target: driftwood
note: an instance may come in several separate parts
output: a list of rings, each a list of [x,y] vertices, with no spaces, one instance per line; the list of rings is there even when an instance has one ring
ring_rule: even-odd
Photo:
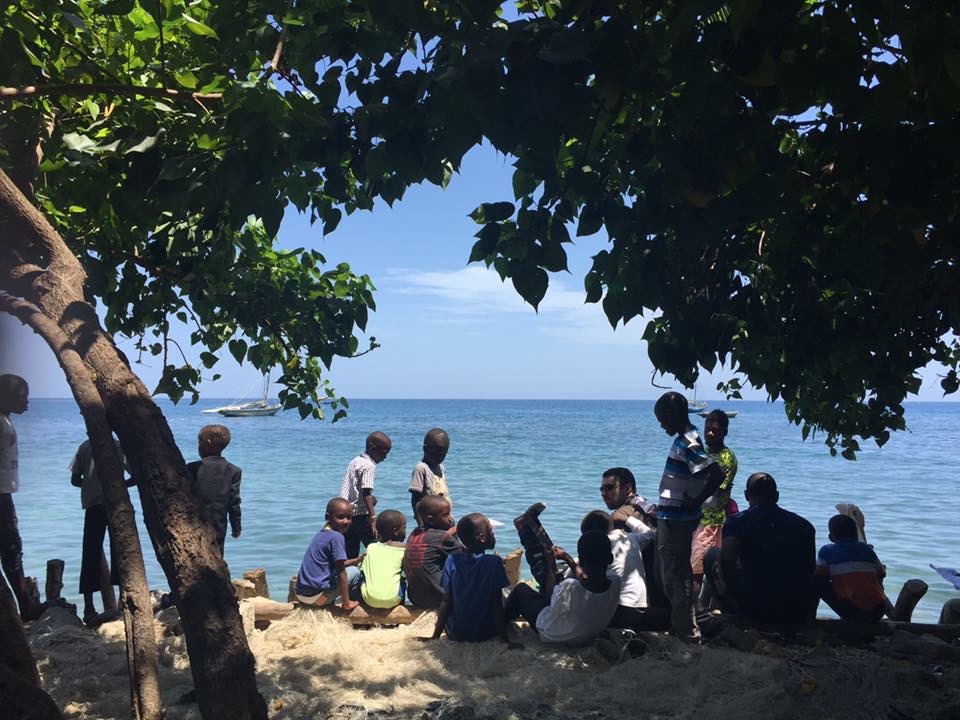
[[[58,559],[51,559],[47,561],[46,571],[45,594],[45,599],[47,603],[52,603],[60,598],[63,585],[63,577],[65,566],[65,561]]]
[[[243,578],[254,584],[254,595],[258,597],[269,598],[269,593],[266,575],[264,568],[258,568],[243,573]]]
[[[256,597],[256,587],[254,583],[245,579],[233,579],[232,584],[237,601]]]
[[[891,619],[899,621],[911,622],[913,612],[920,599],[922,599],[928,590],[927,583],[919,579],[910,579],[905,582],[900,592],[896,601]]]
[[[389,609],[372,608],[362,604],[350,612],[345,612],[337,605],[319,609],[328,609],[336,617],[344,618],[354,625],[392,625],[409,624],[415,621],[422,614],[429,611],[417,607],[402,605]]]
[[[960,638],[960,625],[951,625],[892,621],[882,621],[878,623],[859,623],[843,620],[816,618],[815,623],[816,628],[841,637],[857,639],[891,635],[898,630],[920,635],[927,634],[932,635],[949,642]]]

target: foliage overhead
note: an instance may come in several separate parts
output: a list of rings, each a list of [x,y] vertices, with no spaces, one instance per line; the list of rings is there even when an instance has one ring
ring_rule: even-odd
[[[198,322],[194,340],[214,354],[224,343],[259,367],[283,363],[291,405],[315,402],[321,362],[358,351],[352,327],[363,327],[372,287],[344,266],[324,272],[320,256],[270,249],[289,202],[332,232],[343,213],[397,200],[413,182],[446,183],[466,152],[484,139],[514,160],[513,190],[480,205],[472,216],[481,226],[470,259],[492,265],[534,307],[545,296],[550,273],[567,270],[566,243],[604,230],[609,240],[584,280],[586,300],[600,303],[613,326],[657,310],[644,332],[654,366],[692,386],[700,369],[722,364],[784,401],[788,417],[809,431],[825,430],[831,451],[854,457],[860,436],[882,443],[904,424],[902,400],[921,386],[918,371],[932,361],[945,365],[944,392],[958,389],[957,217],[960,206],[960,19],[955,6],[876,0],[683,0],[644,3],[608,0],[521,0],[505,10],[497,0],[406,0],[241,2],[96,0],[11,4],[4,13],[0,81],[7,87],[37,86],[42,92],[7,98],[2,126],[44,136],[44,182],[36,185],[37,198],[91,270],[91,293],[107,304],[109,328],[136,335],[165,328],[168,316],[192,308]],[[170,382],[188,386],[196,377],[171,366]]]

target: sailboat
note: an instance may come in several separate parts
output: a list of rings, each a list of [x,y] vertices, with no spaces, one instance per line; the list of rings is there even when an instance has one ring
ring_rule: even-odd
[[[239,417],[268,416],[276,414],[282,407],[279,403],[273,403],[269,402],[268,397],[270,382],[269,375],[265,376],[263,399],[246,403],[224,406],[214,410],[225,417]]]
[[[705,410],[707,406],[707,401],[697,400],[696,394],[697,395],[696,385],[694,385],[693,394],[693,399],[688,399],[688,406],[689,410],[695,412],[699,412]]]

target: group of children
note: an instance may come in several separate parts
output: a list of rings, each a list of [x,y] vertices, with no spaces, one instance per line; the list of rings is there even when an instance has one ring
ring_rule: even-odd
[[[502,558],[489,552],[497,542],[491,521],[480,513],[467,514],[454,524],[444,461],[449,448],[449,434],[437,427],[424,436],[423,458],[414,468],[409,489],[416,528],[408,537],[406,516],[398,510],[376,511],[375,470],[393,448],[390,438],[380,431],[369,434],[364,452],[349,463],[339,495],[327,502],[324,527],[314,536],[304,555],[295,589],[298,602],[321,607],[339,601],[346,612],[355,609],[361,601],[371,608],[389,609],[405,603],[439,611],[433,639],[445,632],[450,639],[476,641],[507,637],[508,621],[524,617],[544,642],[583,643],[608,627],[641,626],[651,584],[665,594],[672,621],[679,615],[670,586],[677,572],[660,558],[652,575],[643,554],[668,551],[671,538],[660,540],[665,526],[687,527],[689,514],[694,520],[686,546],[694,603],[701,608],[715,605],[707,588],[699,595],[708,550],[721,546],[725,521],[738,510],[730,494],[737,469],[737,457],[725,444],[729,421],[721,410],[707,415],[705,430],[706,445],[698,447],[699,437],[683,412],[684,423],[660,422],[677,436],[664,474],[659,507],[633,497],[625,518],[623,508],[612,513],[594,510],[582,520],[576,559],[552,543],[537,519],[544,506],[537,503],[514,521],[537,587],[520,582],[506,595],[509,583]],[[815,592],[844,618],[874,622],[893,610],[882,589],[884,569],[870,546],[857,539],[857,527],[849,517],[838,515],[830,520],[830,544],[819,550]],[[196,489],[217,532],[221,552],[228,515],[236,537],[239,533],[239,469],[221,458],[230,434],[222,425],[203,428],[199,440],[201,462],[191,464]],[[701,484],[696,502],[671,503],[663,484],[676,488],[707,469],[713,463],[714,478]],[[346,569],[359,569],[351,580]]]

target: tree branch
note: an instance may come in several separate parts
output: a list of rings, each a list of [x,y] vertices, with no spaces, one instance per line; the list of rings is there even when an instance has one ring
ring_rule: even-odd
[[[103,94],[133,97],[137,96],[169,99],[177,101],[188,102],[204,100],[222,100],[223,93],[186,92],[171,88],[149,87],[110,83],[51,83],[51,84],[16,87],[0,86],[0,102],[49,95],[64,95],[74,97],[84,97]]]

